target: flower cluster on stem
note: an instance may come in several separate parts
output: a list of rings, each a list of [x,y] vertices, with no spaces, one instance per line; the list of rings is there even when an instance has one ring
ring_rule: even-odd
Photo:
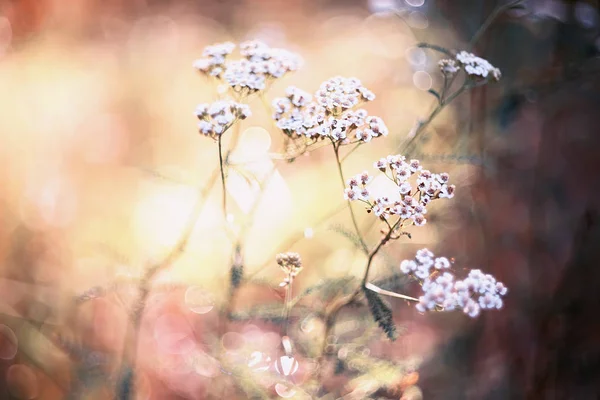
[[[501,77],[501,71],[495,67],[488,61],[469,52],[465,51],[461,51],[456,54],[454,59],[441,59],[438,64],[442,73],[446,76],[454,76],[462,67],[469,78],[486,81],[489,80],[499,81]]]
[[[250,109],[247,105],[228,100],[220,100],[215,102],[199,104],[195,110],[195,114],[199,120],[198,124],[199,132],[203,135],[216,139],[234,124],[238,120],[242,120],[247,118],[252,115]]]
[[[388,220],[392,217],[398,217],[400,222],[398,226],[403,227],[410,225],[421,226],[426,224],[427,205],[432,201],[443,198],[450,198],[454,196],[455,186],[448,184],[450,176],[446,173],[435,174],[421,167],[419,160],[414,159],[407,162],[405,157],[401,155],[391,155],[377,161],[374,166],[385,174],[396,186],[399,195],[392,198],[386,196],[372,197],[368,185],[372,178],[367,171],[348,180],[343,196],[350,201],[361,201],[367,205],[367,211],[371,212],[389,224]]]
[[[289,252],[285,253],[281,253],[276,256],[276,262],[284,272],[287,275],[279,286],[282,287],[289,285],[302,269],[302,264],[300,256],[298,253]]]
[[[322,83],[319,89],[313,96],[295,87],[289,87],[286,92],[286,97],[276,98],[272,103],[274,110],[273,118],[279,127],[289,138],[306,141],[307,146],[328,138],[337,146],[355,143],[365,143],[376,137],[387,136],[388,130],[382,119],[375,116],[369,116],[365,109],[355,109],[361,103],[371,101],[375,98],[374,94],[360,83],[357,78],[348,78],[337,76]]]
[[[504,284],[498,281],[491,274],[485,274],[479,269],[472,269],[464,280],[455,280],[455,276],[448,271],[451,267],[451,262],[445,257],[435,257],[432,252],[425,248],[418,251],[414,259],[401,261],[400,269],[403,273],[413,276],[421,282],[423,292],[416,307],[421,313],[432,310],[443,311],[461,310],[470,317],[477,317],[483,309],[500,309],[503,305],[502,297],[509,291]]]
[[[266,89],[268,83],[277,78],[283,77],[286,73],[297,70],[302,62],[299,56],[287,50],[276,48],[272,48],[260,41],[253,40],[240,43],[240,51],[242,58],[238,60],[227,60],[228,56],[233,52],[235,45],[229,42],[209,46],[204,49],[203,57],[195,61],[193,65],[198,71],[207,76],[216,78],[224,82],[238,95],[248,95]]]

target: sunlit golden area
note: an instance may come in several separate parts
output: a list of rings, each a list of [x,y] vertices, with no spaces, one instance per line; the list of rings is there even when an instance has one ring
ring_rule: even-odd
[[[0,4],[0,399],[108,399],[131,400],[194,399],[425,399],[544,398],[545,381],[530,373],[553,356],[521,356],[543,338],[535,330],[549,323],[523,305],[550,302],[557,294],[578,243],[552,247],[552,255],[527,252],[555,225],[576,233],[579,209],[556,216],[558,193],[533,208],[531,199],[551,185],[535,181],[559,172],[545,139],[562,144],[561,130],[578,120],[582,139],[593,125],[594,104],[569,85],[567,111],[560,112],[546,85],[562,85],[562,69],[577,64],[560,58],[547,68],[527,55],[528,49],[551,49],[540,45],[571,18],[588,33],[599,28],[595,2],[570,2],[553,9],[543,1],[483,1],[478,5],[443,0],[297,1],[14,1]],[[569,153],[589,171],[596,161],[578,143]],[[585,195],[567,184],[565,192],[580,196],[572,204],[587,204]],[[556,271],[541,274],[538,263]],[[579,57],[581,53],[561,53],[561,57]]]

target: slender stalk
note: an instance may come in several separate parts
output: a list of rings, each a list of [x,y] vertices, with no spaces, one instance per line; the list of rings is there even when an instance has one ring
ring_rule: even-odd
[[[225,169],[223,153],[222,148],[222,142],[223,132],[218,138],[219,165],[222,187],[222,206],[223,214],[226,219],[227,216],[226,184],[225,175]]]
[[[365,284],[365,289],[373,291],[376,293],[392,297],[400,298],[406,300],[415,302],[419,302],[419,299],[410,296],[404,295],[383,289],[369,282]]]
[[[325,327],[324,338],[322,343],[321,354],[318,361],[319,365],[318,371],[320,379],[322,372],[322,364],[325,357],[325,352],[327,345],[327,339],[330,335],[335,325],[335,322],[340,311],[346,306],[353,302],[363,290],[370,289],[371,284],[368,283],[368,275],[374,259],[383,246],[392,239],[392,235],[402,220],[400,218],[388,231],[384,237],[379,242],[368,254],[368,258],[363,278],[361,283],[352,294],[337,299],[325,310]]]
[[[231,268],[243,268],[243,256],[242,254],[243,244],[251,226],[253,219],[252,217],[255,213],[264,195],[266,185],[273,176],[276,170],[273,168],[261,184],[261,190],[258,195],[253,204],[246,220],[242,226],[239,234],[234,246],[234,254]],[[225,304],[224,319],[219,322],[219,333],[223,335],[227,327],[227,321],[230,317],[233,308],[233,304],[235,300],[237,291],[237,287],[234,287],[230,281],[229,293]]]
[[[370,269],[374,258],[380,250],[391,238],[395,229],[397,228],[402,220],[400,218],[388,231],[387,233],[371,251],[369,254],[367,264],[363,278],[362,283],[362,287],[364,288],[367,282]]]
[[[507,3],[496,8],[488,17],[481,26],[476,32],[471,39],[469,43],[469,49],[472,49],[482,36],[487,30],[498,16],[522,2],[522,0],[516,0],[511,2]]]
[[[368,254],[368,249],[366,244],[363,238],[360,230],[358,226],[357,220],[350,201],[349,199],[347,202],[351,217],[354,228],[361,245],[362,251],[366,254]],[[342,165],[339,154],[339,147],[334,144],[333,147],[335,155],[337,167],[342,184],[342,187],[345,188],[346,182],[343,174]]]
[[[293,277],[289,276],[288,275],[289,282],[286,288],[285,300],[284,317],[284,336],[288,336],[289,324],[289,318],[291,309],[292,289],[293,281]]]
[[[150,285],[155,275],[160,271],[167,268],[177,261],[184,252],[206,200],[208,194],[214,185],[218,175],[218,170],[215,169],[208,181],[199,191],[197,200],[187,220],[186,225],[179,239],[173,248],[163,259],[147,268],[147,269],[139,284],[139,293],[132,310],[133,316],[133,324],[127,334],[125,351],[130,353],[128,359],[131,360],[131,373],[127,375],[127,371],[121,370],[121,380],[119,381],[117,390],[121,391],[126,386],[128,387],[127,391],[129,398],[133,398],[135,393],[134,382],[135,384],[135,365],[137,354],[137,348],[141,319],[143,315],[146,303],[146,299],[150,292]],[[121,398],[118,400],[127,400],[127,398]]]
[[[341,163],[342,163],[356,150],[363,144],[363,142],[359,142],[341,159]]]

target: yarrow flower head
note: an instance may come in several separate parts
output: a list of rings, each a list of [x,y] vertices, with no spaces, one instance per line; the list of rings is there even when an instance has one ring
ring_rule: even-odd
[[[206,104],[199,104],[196,109],[195,113],[199,120],[198,126],[200,134],[216,139],[228,129],[233,123],[239,119],[245,119],[251,115],[251,111],[247,105],[228,100],[222,100]]]
[[[501,76],[500,70],[484,59],[476,56],[474,54],[464,51],[460,51],[456,56],[456,60],[464,69],[467,75],[472,78],[483,79],[487,80],[492,79],[496,81],[500,80]]]
[[[400,271],[416,278],[422,283],[423,295],[419,297],[419,301],[416,307],[421,313],[432,310],[443,311],[461,310],[470,317],[477,317],[483,309],[500,309],[503,305],[502,297],[509,291],[504,284],[497,281],[491,274],[485,274],[477,269],[471,270],[465,280],[456,280],[453,274],[447,271],[451,268],[451,262],[445,257],[435,257],[433,253],[427,249],[422,249],[417,252],[415,259],[411,260],[405,260],[400,263]]]
[[[456,60],[452,59],[443,59],[438,62],[438,65],[443,75],[447,76],[448,77],[452,77],[457,74],[460,70],[460,65],[457,64]]]
[[[362,85],[357,78],[346,78],[337,76],[324,82],[313,96],[295,87],[289,87],[286,92],[286,97],[278,98],[273,101],[274,112],[273,117],[280,129],[292,139],[306,140],[310,144],[325,139],[330,139],[337,145],[364,142],[369,142],[372,138],[387,136],[388,130],[382,119],[375,116],[369,116],[365,109],[354,109],[362,102],[372,101],[375,97],[373,93]]]
[[[301,64],[300,56],[283,49],[273,48],[259,41],[247,41],[240,44],[241,60],[226,60],[236,47],[232,42],[221,43],[206,47],[203,53],[203,58],[196,60],[193,65],[200,72],[205,75],[214,77],[222,80],[236,92],[244,95],[253,93],[265,89],[268,82],[273,79],[280,78],[289,72],[297,70]]]
[[[228,42],[211,45],[205,48],[203,52],[203,58],[196,60],[193,65],[199,71],[209,76],[220,77],[224,71],[225,65],[226,57],[232,53],[235,47],[234,43]]]
[[[345,199],[352,201],[358,200],[367,204],[367,211],[372,212],[378,217],[384,220],[388,220],[393,217],[398,217],[397,226],[402,227],[410,225],[421,226],[426,224],[427,205],[432,201],[443,198],[453,198],[456,186],[449,184],[449,175],[445,173],[435,174],[422,168],[419,160],[414,159],[407,161],[403,155],[390,155],[375,162],[374,167],[380,170],[396,185],[398,194],[391,198],[387,196],[372,198],[367,185],[372,178],[366,171],[349,180],[344,192]]]
[[[302,269],[302,265],[300,256],[298,253],[288,252],[286,253],[281,253],[276,256],[276,262],[284,272],[286,276],[280,285],[282,287],[286,286],[292,282],[293,280]]]

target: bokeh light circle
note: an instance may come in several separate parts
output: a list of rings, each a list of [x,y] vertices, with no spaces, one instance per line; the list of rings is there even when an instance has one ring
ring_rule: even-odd
[[[425,71],[416,71],[413,75],[413,82],[416,87],[421,90],[425,91],[431,89],[432,85],[432,78],[430,74]]]
[[[190,286],[186,291],[184,296],[186,305],[189,309],[191,311],[197,314],[205,314],[213,310],[214,306],[214,298],[211,293],[201,287],[197,286]]]
[[[425,29],[429,26],[429,22],[427,16],[423,13],[418,11],[414,11],[409,14],[407,22],[408,22],[409,26],[416,29]]]
[[[175,354],[181,354],[189,352],[195,347],[195,343],[193,339],[193,333],[188,322],[183,316],[172,313],[168,313],[159,317],[154,324],[154,338],[160,350],[166,353]]]
[[[275,384],[275,390],[278,395],[283,398],[289,398],[293,397],[296,393],[296,391],[292,385],[288,385],[280,383]]]
[[[235,352],[242,348],[245,344],[245,340],[244,336],[237,332],[228,332],[223,335],[221,342],[224,350],[231,352]]]
[[[12,396],[18,399],[28,400],[36,398],[39,393],[38,379],[34,371],[29,367],[23,364],[14,364],[9,367],[6,374],[6,382],[8,390]]]
[[[0,323],[0,359],[6,360],[10,360],[16,355],[18,348],[18,340],[13,330],[9,327]]]
[[[426,64],[427,60],[427,56],[424,50],[420,48],[416,47],[411,47],[406,50],[406,57],[410,64],[414,65],[415,66],[422,66]]]

